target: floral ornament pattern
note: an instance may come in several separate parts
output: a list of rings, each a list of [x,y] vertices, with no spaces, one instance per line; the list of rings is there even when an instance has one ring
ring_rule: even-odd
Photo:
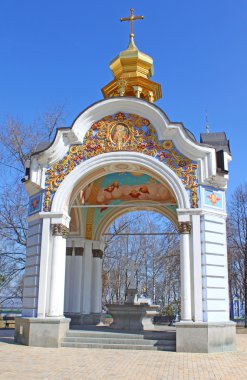
[[[105,117],[93,124],[86,134],[82,145],[71,145],[68,152],[61,160],[57,162],[46,171],[45,190],[44,204],[43,207],[44,211],[50,211],[53,197],[66,176],[80,163],[100,154],[116,151],[133,151],[142,153],[153,157],[164,163],[175,172],[185,186],[186,189],[190,191],[191,207],[198,208],[198,200],[197,189],[198,185],[197,178],[197,163],[181,154],[170,140],[159,141],[155,129],[148,120],[137,115],[124,113],[119,113]]]

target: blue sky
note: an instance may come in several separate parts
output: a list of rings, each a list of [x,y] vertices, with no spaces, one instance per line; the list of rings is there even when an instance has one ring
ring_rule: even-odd
[[[135,22],[135,40],[138,48],[153,57],[155,72],[153,80],[162,84],[163,97],[157,104],[164,110],[172,121],[180,121],[199,138],[199,133],[205,130],[205,112],[208,112],[210,131],[225,131],[230,141],[233,159],[230,169],[230,192],[240,183],[246,182],[245,161],[246,154],[247,128],[246,124],[247,116],[247,78],[246,74],[247,62],[247,0],[231,0],[175,0],[171,1],[159,0],[92,1],[74,0],[9,0],[0,2],[0,50],[1,54],[0,77],[0,121],[11,115],[27,123],[31,122],[44,112],[56,105],[65,104],[68,127],[82,110],[101,98],[101,88],[112,79],[108,65],[111,59],[128,45],[129,28],[127,23],[120,23],[119,18],[128,16],[130,7],[135,8],[135,14],[145,16],[144,21]]]

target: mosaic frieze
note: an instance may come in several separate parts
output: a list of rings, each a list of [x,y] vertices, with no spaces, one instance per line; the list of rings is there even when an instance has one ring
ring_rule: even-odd
[[[191,205],[192,209],[198,207],[197,184],[196,172],[197,170],[197,163],[184,156],[177,150],[172,141],[168,140],[162,141],[158,140],[156,132],[154,128],[148,120],[134,114],[118,113],[114,115],[107,116],[93,124],[85,136],[83,143],[79,145],[72,145],[65,157],[56,163],[46,171],[44,211],[50,211],[53,196],[66,176],[78,165],[82,162],[100,154],[117,151],[134,151],[151,156],[162,162],[175,172],[190,193]]]
[[[41,211],[42,205],[42,193],[37,193],[39,194],[34,195],[29,198],[29,202],[28,215],[30,216],[37,213]]]

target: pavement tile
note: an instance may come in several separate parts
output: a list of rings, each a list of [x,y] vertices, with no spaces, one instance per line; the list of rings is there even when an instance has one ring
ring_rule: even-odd
[[[50,380],[162,380],[170,379],[180,380],[203,380],[207,379],[226,380],[230,379],[247,380],[247,335],[237,335],[237,351],[228,353],[204,354],[179,353],[155,351],[141,351],[94,349],[62,348],[58,349],[48,348],[29,347],[13,344],[10,336],[8,341],[7,331],[5,339],[0,342],[0,380],[31,380],[35,379]]]

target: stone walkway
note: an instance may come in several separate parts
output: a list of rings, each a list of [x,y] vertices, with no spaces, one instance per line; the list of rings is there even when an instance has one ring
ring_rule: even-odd
[[[109,350],[63,348],[57,349],[20,346],[13,344],[13,332],[9,330],[1,330],[0,355],[0,379],[9,380],[31,380],[36,379],[51,380],[72,380],[76,379],[85,380],[154,380],[174,379],[172,380],[213,379],[217,380],[226,379],[247,379],[247,334],[237,335],[237,345],[238,351],[233,353],[205,354],[171,353],[170,352]]]

